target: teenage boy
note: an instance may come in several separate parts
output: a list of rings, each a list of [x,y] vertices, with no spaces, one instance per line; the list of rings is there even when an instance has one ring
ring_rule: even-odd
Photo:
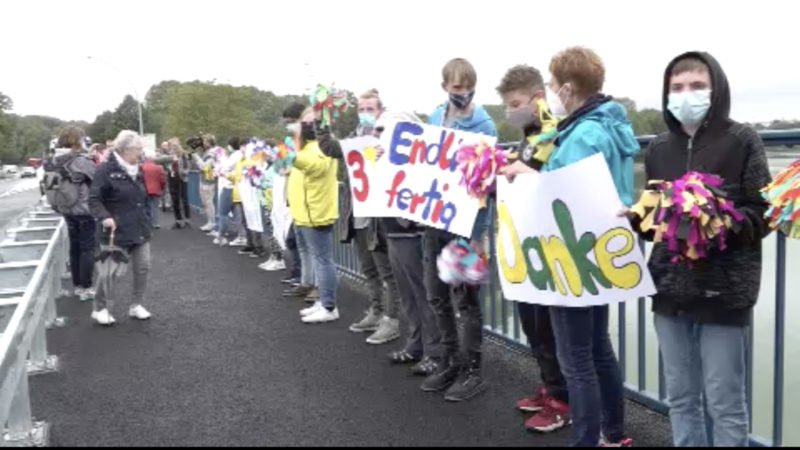
[[[507,121],[524,132],[524,137],[516,149],[517,161],[511,165],[517,165],[521,173],[539,171],[554,147],[556,120],[549,111],[544,96],[544,82],[540,71],[530,66],[518,65],[508,70],[496,89],[505,104]],[[556,356],[556,348],[548,306],[517,302],[521,325],[540,370],[540,376],[543,383],[532,396],[517,401],[517,408],[523,411],[536,413],[524,423],[527,429],[542,432],[552,432],[565,426],[569,421],[568,390]]]
[[[400,338],[400,326],[398,318],[399,297],[398,284],[394,276],[389,258],[385,233],[378,219],[352,217],[352,207],[348,193],[342,200],[345,204],[346,214],[343,221],[343,227],[352,227],[362,272],[366,279],[370,292],[368,308],[363,319],[349,326],[349,331],[357,333],[371,332],[366,342],[372,344],[384,344]],[[359,124],[354,134],[356,136],[368,136],[374,134],[375,122],[384,110],[377,90],[373,89],[362,93],[358,100]],[[346,177],[345,184],[348,188],[345,192],[349,192],[349,181]]]
[[[761,240],[770,232],[762,216],[767,208],[759,190],[771,180],[762,140],[754,130],[729,118],[731,103],[728,81],[719,63],[709,53],[689,52],[676,57],[666,68],[663,87],[663,112],[669,131],[658,136],[647,149],[645,167],[647,179],[673,180],[690,170],[716,174],[724,179],[723,190],[744,218],[741,229],[728,238],[726,251],[712,250],[707,258],[692,265],[672,263],[670,253],[663,243],[655,244],[648,264],[658,292],[653,298],[654,322],[664,363],[664,372],[675,446],[746,446],[748,442],[748,417],[746,401],[746,342],[751,313],[758,297],[761,274]],[[704,398],[713,436],[707,436],[702,398]]]
[[[482,315],[479,292],[480,287],[463,284],[450,287],[439,279],[436,259],[447,244],[457,237],[453,234],[439,229],[426,228],[424,238],[424,263],[425,283],[428,299],[437,317],[443,353],[441,362],[437,371],[425,379],[421,387],[425,392],[437,392],[446,390],[445,399],[449,401],[462,401],[470,399],[481,392],[485,386],[481,373]],[[446,63],[442,72],[443,80],[441,86],[448,95],[448,100],[436,108],[429,119],[429,124],[459,130],[496,136],[495,124],[483,107],[473,104],[477,77],[474,67],[466,59],[456,58]],[[488,208],[483,208],[477,216],[471,237],[473,248],[483,247],[480,240],[488,225]],[[464,328],[460,345],[452,299],[457,301]]]

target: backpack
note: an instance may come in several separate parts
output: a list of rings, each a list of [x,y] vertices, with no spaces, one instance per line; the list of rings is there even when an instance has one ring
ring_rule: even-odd
[[[83,180],[83,175],[72,171],[70,166],[76,157],[65,158],[63,162],[56,162],[54,158],[48,160],[43,164],[44,176],[41,182],[41,188],[53,210],[62,214],[68,213],[78,203],[80,195],[80,185]]]

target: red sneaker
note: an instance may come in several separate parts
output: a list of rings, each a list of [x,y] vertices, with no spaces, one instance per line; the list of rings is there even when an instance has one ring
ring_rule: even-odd
[[[628,437],[624,437],[623,439],[616,443],[610,443],[605,441],[603,438],[600,443],[600,447],[621,448],[633,447],[633,442],[632,438]]]
[[[516,405],[519,410],[527,412],[538,412],[542,410],[545,406],[547,397],[546,388],[542,386],[533,396],[527,397],[517,401]]]
[[[544,433],[552,432],[562,428],[570,422],[570,417],[569,406],[565,403],[550,397],[547,400],[544,408],[538,413],[525,422],[526,429]]]

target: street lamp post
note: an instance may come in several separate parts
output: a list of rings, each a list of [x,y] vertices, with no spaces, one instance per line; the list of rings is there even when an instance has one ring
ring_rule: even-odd
[[[142,104],[135,86],[127,76],[120,70],[106,61],[91,56],[87,56],[87,60],[94,60],[102,63],[106,65],[120,74],[129,84],[133,91],[137,105],[138,111],[139,133],[140,135],[144,135],[143,124],[143,119]]]

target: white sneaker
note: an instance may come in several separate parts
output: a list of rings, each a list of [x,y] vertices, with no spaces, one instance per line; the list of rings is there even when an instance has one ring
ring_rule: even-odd
[[[145,320],[150,319],[151,315],[143,306],[139,305],[132,305],[129,310],[129,316],[136,319],[141,320]]]
[[[226,238],[222,237],[218,237],[213,240],[213,244],[216,245],[223,246],[223,247],[228,245],[230,243],[229,242]]]
[[[209,223],[207,223],[207,224],[201,227],[200,230],[206,232],[213,230],[214,226],[213,224]]]
[[[237,237],[237,238],[230,242],[229,245],[232,247],[236,246],[241,247],[247,246],[247,242],[246,238],[241,237]]]
[[[100,325],[109,326],[115,323],[115,319],[112,317],[107,309],[104,309],[100,311],[93,311],[91,314],[91,319],[95,321]]]
[[[271,261],[266,261],[258,265],[258,268],[265,271],[272,271],[269,269],[271,265]]]
[[[315,312],[319,309],[324,309],[322,306],[321,302],[317,301],[310,307],[304,309],[300,311],[300,313],[301,317],[305,317]]]
[[[303,323],[323,323],[335,321],[339,319],[339,315],[338,308],[332,311],[328,311],[325,307],[321,307],[314,312],[306,316],[301,319]]]
[[[267,268],[264,270],[271,271],[278,271],[285,270],[286,268],[285,262],[283,260],[279,260],[275,259],[277,260],[273,260],[271,265]]]
[[[211,237],[216,239],[219,238],[219,232],[215,230],[211,230],[211,231],[207,233],[207,236]]]

